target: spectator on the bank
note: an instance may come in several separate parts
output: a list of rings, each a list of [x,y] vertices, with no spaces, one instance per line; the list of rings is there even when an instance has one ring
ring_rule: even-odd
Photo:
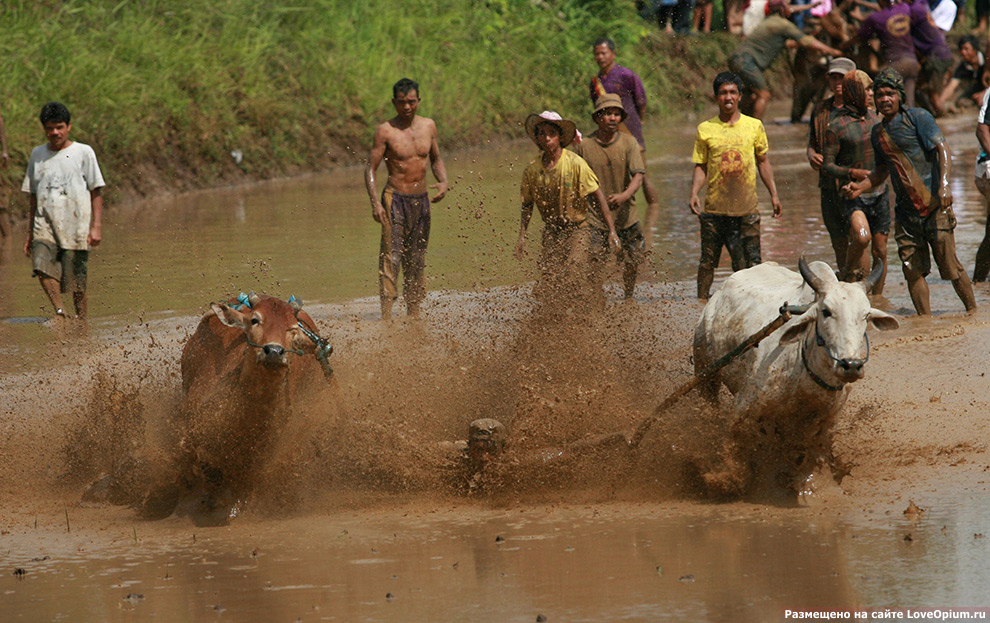
[[[952,28],[954,24],[960,7],[952,0],[916,0],[915,4],[927,5],[932,17],[932,23],[943,32],[949,32]]]
[[[689,34],[691,31],[692,21],[695,5],[695,0],[678,0],[674,13],[674,25],[673,23],[674,32],[678,34]]]
[[[762,119],[771,96],[769,86],[762,74],[783,50],[789,40],[797,41],[799,45],[817,50],[833,56],[842,56],[839,51],[806,34],[787,19],[791,14],[791,7],[783,0],[771,0],[768,4],[769,15],[753,32],[742,41],[728,60],[729,69],[740,77],[745,85],[751,92],[748,101],[743,102],[742,110],[758,119]]]
[[[988,16],[990,16],[990,0],[976,0],[975,6],[976,8],[977,25],[974,34],[982,33],[987,31],[988,21]]]
[[[947,112],[952,113],[958,112],[957,102],[961,100],[968,100],[978,105],[982,102],[986,88],[983,84],[981,79],[985,64],[985,56],[978,48],[979,43],[976,37],[968,35],[960,39],[958,47],[962,59],[956,68],[949,82],[941,93],[938,106]],[[961,86],[962,92],[956,93]]]
[[[12,227],[8,211],[9,207],[8,204],[11,194],[9,185],[4,178],[0,175],[0,239],[8,236],[12,234]],[[5,126],[2,114],[0,114],[0,170],[5,169],[8,165],[10,160],[7,145]]]
[[[693,31],[697,32],[710,33],[713,11],[713,0],[697,0],[695,5],[693,21]]]
[[[922,66],[920,71],[918,87],[924,95],[927,101],[926,107],[935,115],[941,115],[945,112],[940,106],[940,96],[948,80],[953,60],[952,52],[946,43],[945,34],[933,21],[933,17],[925,0],[919,0],[910,5],[910,15],[911,19],[910,32],[917,52],[921,60]]]
[[[890,0],[878,0],[880,9],[867,16],[856,35],[842,44],[844,51],[859,42],[867,43],[876,36],[880,41],[883,60],[903,78],[904,95],[904,104],[909,108],[915,106],[915,91],[920,69],[914,42],[911,33],[911,6],[906,4],[892,4]]]

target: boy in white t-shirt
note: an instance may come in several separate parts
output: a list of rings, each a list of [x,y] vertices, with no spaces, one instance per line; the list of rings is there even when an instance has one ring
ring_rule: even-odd
[[[42,107],[40,119],[48,142],[33,149],[21,190],[30,194],[30,229],[24,245],[24,254],[32,258],[33,274],[37,276],[58,317],[65,317],[61,294],[71,292],[78,319],[85,319],[87,314],[86,280],[89,248],[101,242],[101,221],[103,204],[101,189],[105,184],[94,151],[90,146],[69,140],[68,135],[71,129],[71,117],[68,109],[61,103],[51,102]]]

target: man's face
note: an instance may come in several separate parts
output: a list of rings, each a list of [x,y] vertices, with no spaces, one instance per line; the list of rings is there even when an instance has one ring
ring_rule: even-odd
[[[734,83],[725,83],[720,86],[717,93],[717,100],[720,112],[724,114],[732,114],[737,110],[741,95],[738,86]]]
[[[614,107],[610,107],[595,113],[594,118],[600,130],[612,133],[616,132],[622,120],[622,111]]]
[[[828,75],[829,84],[831,89],[835,95],[840,96],[842,95],[842,87],[844,80],[844,75],[838,72],[833,72]]]
[[[608,45],[603,43],[604,44],[599,45],[594,48],[594,59],[601,69],[605,69],[609,67],[613,64],[616,57],[615,52],[610,49]]]
[[[960,49],[960,53],[964,60],[971,65],[976,66],[978,63],[978,54],[976,49],[968,42],[961,45]]]
[[[392,101],[394,107],[399,117],[403,119],[412,119],[416,114],[420,101],[417,90],[414,89],[407,92],[398,94]]]
[[[68,135],[71,128],[71,123],[50,121],[43,124],[44,129],[49,148],[53,151],[58,151],[66,147],[68,143]]]
[[[872,85],[865,87],[865,93],[867,105],[868,108],[875,110],[876,106],[874,98],[874,91]]]
[[[553,152],[560,148],[560,130],[556,125],[549,123],[542,123],[537,126],[535,131],[538,144],[543,151],[548,152]]]
[[[878,112],[882,115],[889,117],[895,115],[899,109],[901,101],[899,93],[896,89],[888,87],[881,87],[875,90],[875,99]]]

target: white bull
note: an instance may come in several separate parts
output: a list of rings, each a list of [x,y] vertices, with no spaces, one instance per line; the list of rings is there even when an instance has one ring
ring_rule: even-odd
[[[831,446],[831,427],[849,392],[848,384],[862,378],[870,347],[866,332],[868,322],[881,330],[897,329],[899,321],[885,312],[872,308],[866,294],[881,276],[883,266],[879,262],[864,282],[840,283],[826,263],[814,262],[809,266],[802,257],[799,263],[800,274],[773,263],[766,263],[732,274],[706,305],[695,329],[694,360],[696,375],[773,320],[784,302],[794,305],[810,305],[805,313],[792,319],[758,345],[701,382],[702,393],[716,401],[720,382],[734,395],[731,448],[741,472],[731,488],[747,487],[752,470],[772,470],[774,478],[792,480],[778,483],[793,486],[793,479],[807,477]]]

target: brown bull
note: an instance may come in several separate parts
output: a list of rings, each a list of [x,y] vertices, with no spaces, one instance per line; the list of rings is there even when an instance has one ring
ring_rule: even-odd
[[[151,495],[145,506],[147,516],[169,515],[182,495],[200,490],[205,494],[199,500],[200,510],[228,515],[231,507],[252,488],[260,467],[270,454],[279,433],[287,421],[294,403],[319,396],[333,379],[327,360],[333,348],[317,335],[313,320],[293,298],[290,302],[253,294],[229,303],[214,303],[184,347],[181,359],[182,382],[184,397],[180,411],[182,439],[179,464],[172,470],[174,476],[163,489]]]

